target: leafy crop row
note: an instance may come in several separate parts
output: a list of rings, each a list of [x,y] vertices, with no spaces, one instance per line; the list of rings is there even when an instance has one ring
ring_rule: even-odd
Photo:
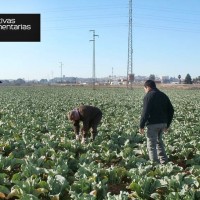
[[[0,108],[0,199],[45,200],[71,200],[101,200],[105,199],[112,200],[149,199],[200,199],[200,139],[200,130],[199,126],[200,116],[200,105],[199,101],[200,95],[199,90],[165,90],[174,105],[175,115],[170,132],[165,135],[166,150],[171,161],[166,165],[152,165],[148,159],[145,137],[138,133],[138,126],[144,93],[143,88],[130,90],[117,88],[108,88],[93,90],[89,88],[65,87],[0,87]],[[75,140],[71,124],[66,118],[66,113],[81,103],[98,106],[103,112],[103,117],[98,136],[91,144],[88,140],[84,146]]]

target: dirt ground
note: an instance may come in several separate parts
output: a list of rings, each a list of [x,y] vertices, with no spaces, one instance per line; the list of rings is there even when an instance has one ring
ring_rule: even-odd
[[[200,84],[157,84],[157,87],[163,88],[167,88],[171,89],[169,88],[176,89],[186,89],[191,90],[196,89],[200,89]]]

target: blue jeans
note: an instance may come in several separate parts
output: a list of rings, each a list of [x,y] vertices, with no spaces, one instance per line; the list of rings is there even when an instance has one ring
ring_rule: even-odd
[[[166,156],[165,147],[162,138],[164,128],[168,127],[166,123],[162,123],[160,124],[155,124],[147,125],[147,135],[146,133],[147,141],[147,148],[149,156],[149,158],[151,161],[163,164],[167,163],[168,159],[167,154]]]

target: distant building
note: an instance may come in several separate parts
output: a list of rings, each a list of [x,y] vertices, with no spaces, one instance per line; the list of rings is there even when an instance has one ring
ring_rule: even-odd
[[[161,78],[161,82],[164,83],[170,83],[170,79],[169,76],[162,76]]]

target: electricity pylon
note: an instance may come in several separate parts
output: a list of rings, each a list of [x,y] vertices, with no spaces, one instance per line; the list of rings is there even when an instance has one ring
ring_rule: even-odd
[[[93,68],[92,72],[93,70],[92,74],[93,84],[93,89],[95,89],[95,81],[96,83],[95,78],[96,80],[95,73],[95,37],[99,35],[97,35],[95,34],[95,30],[91,30],[89,31],[93,32],[93,39],[89,41],[93,41]]]
[[[133,80],[134,82],[133,66],[133,55],[132,38],[132,0],[129,0],[129,22],[128,39],[128,54],[127,71],[127,89],[130,86],[132,89]]]

